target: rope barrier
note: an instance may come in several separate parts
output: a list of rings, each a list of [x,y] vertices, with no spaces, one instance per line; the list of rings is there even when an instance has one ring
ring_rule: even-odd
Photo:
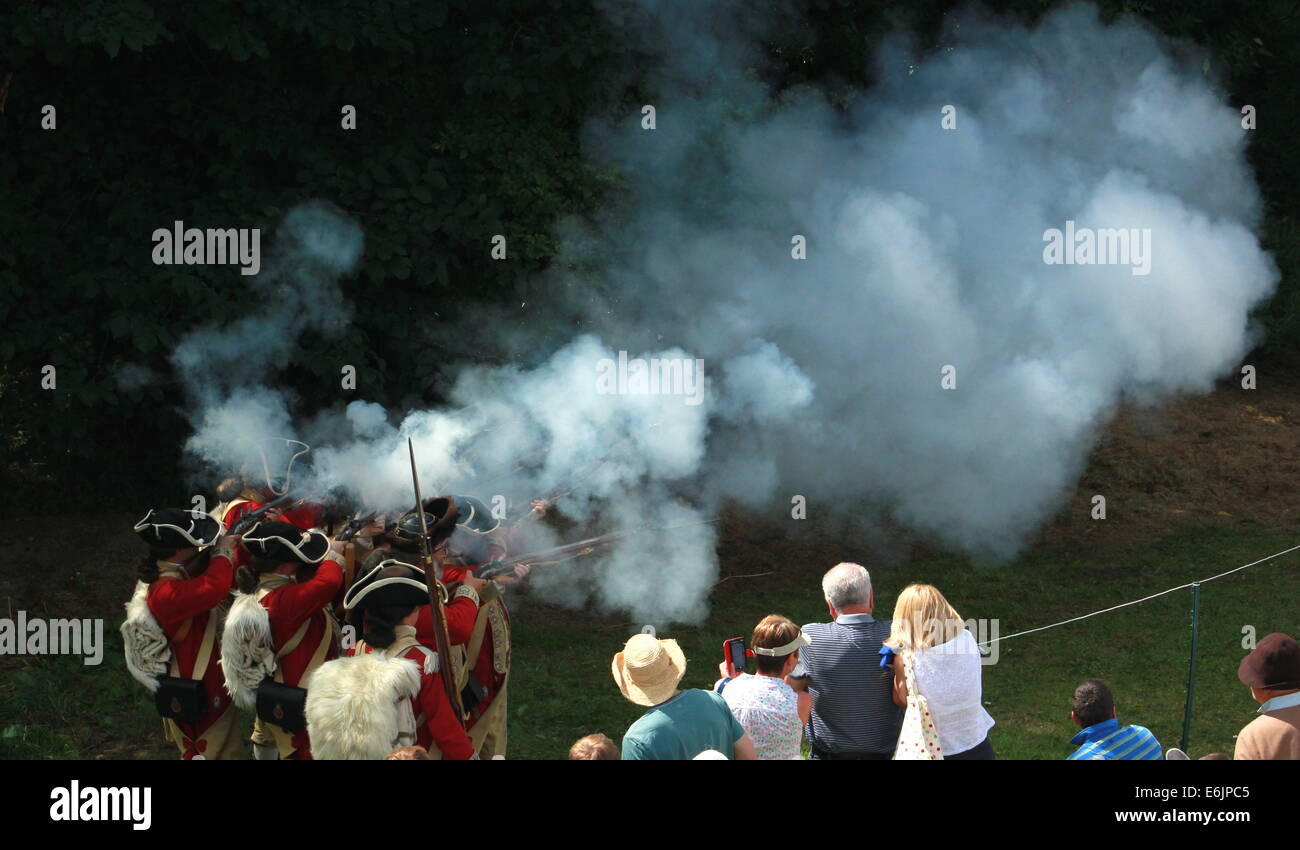
[[[1247,564],[1243,565],[1208,578],[1190,582],[1141,598],[1048,625],[1015,633],[977,644],[978,647],[985,647],[1005,640],[1051,629],[1138,604],[1181,590],[1219,579],[1240,571],[1269,561],[1300,549],[1300,544]]]
[[[1199,591],[1202,584],[1222,578],[1293,552],[1300,550],[1299,544],[1260,559],[1204,579],[1190,582],[1140,598],[1059,622],[997,638],[977,644],[977,647],[985,647],[1009,639],[1044,631],[1138,604],[1188,588],[1192,588],[1191,635],[1187,684],[1180,747],[1185,753],[1188,749],[1193,710],[1199,628]]]

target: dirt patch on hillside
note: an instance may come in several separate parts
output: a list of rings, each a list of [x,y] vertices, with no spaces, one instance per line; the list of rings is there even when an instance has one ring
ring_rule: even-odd
[[[1288,362],[1258,366],[1257,390],[1242,389],[1239,378],[1221,383],[1211,395],[1181,399],[1160,409],[1123,409],[1090,456],[1088,466],[1067,506],[1041,533],[1042,540],[1055,543],[1126,544],[1158,538],[1179,525],[1249,525],[1277,529],[1300,526],[1300,504],[1293,495],[1300,464],[1300,383]],[[1104,522],[1091,519],[1093,496],[1105,495],[1107,515]]]

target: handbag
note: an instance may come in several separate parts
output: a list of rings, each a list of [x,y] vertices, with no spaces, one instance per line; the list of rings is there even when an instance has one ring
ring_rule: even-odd
[[[910,651],[903,654],[899,662],[904,664],[906,685],[908,691],[906,708],[894,756],[894,760],[943,760],[938,734],[927,700],[917,689],[914,674],[914,656]]]
[[[278,726],[286,732],[297,732],[306,728],[305,705],[308,691],[303,688],[287,685],[268,678],[259,685],[256,692],[256,713],[261,720]]]
[[[169,672],[173,675],[157,675],[158,686],[154,694],[155,708],[160,716],[178,723],[192,724],[202,719],[208,712],[207,698],[203,680],[207,672],[216,638],[216,623],[225,615],[219,604],[209,614],[191,678],[174,675],[180,672],[179,663],[174,647],[180,640],[174,640],[169,648]],[[185,623],[178,632],[178,636],[182,641],[188,633],[192,623],[192,619]]]
[[[255,702],[257,716],[265,722],[273,724],[290,733],[301,731],[307,728],[306,710],[308,689],[285,684],[281,681],[282,673],[278,666],[282,658],[288,655],[296,648],[305,635],[312,620],[308,619],[275,656],[277,667],[274,677],[265,678],[257,688]],[[321,665],[334,641],[335,624],[330,614],[326,612],[324,629],[319,643],[303,675],[302,680],[305,684],[311,673]]]
[[[193,679],[162,675],[158,675],[157,680],[158,686],[154,694],[156,710],[160,716],[180,723],[191,724],[202,718],[206,712],[206,700],[202,681]]]

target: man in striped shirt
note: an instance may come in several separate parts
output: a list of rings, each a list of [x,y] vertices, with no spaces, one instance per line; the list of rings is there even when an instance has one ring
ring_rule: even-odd
[[[813,699],[812,712],[806,728],[812,759],[882,760],[891,758],[899,737],[903,710],[892,702],[893,671],[881,668],[879,650],[890,632],[890,622],[873,620],[874,595],[868,570],[857,564],[843,563],[832,568],[822,579],[823,594],[832,622],[807,624],[802,630],[812,642],[800,649],[798,662],[785,681],[796,691],[810,693]]]
[[[1121,726],[1118,721],[1114,699],[1110,688],[1101,680],[1087,680],[1075,689],[1071,718],[1082,729],[1069,742],[1079,747],[1067,760],[1162,760],[1163,749],[1151,731],[1140,725]]]

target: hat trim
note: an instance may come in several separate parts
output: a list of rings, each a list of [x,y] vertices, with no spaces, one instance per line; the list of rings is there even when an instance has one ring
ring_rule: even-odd
[[[200,538],[195,538],[191,532],[195,531],[197,526],[197,518],[191,516],[191,521],[188,530],[171,523],[151,523],[147,521],[157,512],[151,509],[142,520],[132,527],[135,533],[139,533],[149,526],[158,529],[173,529],[196,547],[204,547],[212,544],[220,536],[220,532],[210,540],[206,541]],[[221,524],[213,519],[220,530]],[[202,515],[206,518],[212,519],[206,515]]]
[[[259,538],[244,536],[244,543],[264,543],[271,540],[276,540],[281,542],[293,551],[303,563],[318,564],[323,561],[330,551],[327,537],[322,532],[312,531],[304,531],[296,543],[274,534]],[[304,553],[300,547],[318,537],[325,540],[326,544],[321,554],[314,559]]]
[[[427,595],[428,591],[427,585],[406,577],[391,577],[381,579],[365,587],[351,600],[350,604],[345,603],[345,610],[354,610],[360,602],[373,592],[381,588],[396,585],[403,585],[411,587]]]
[[[469,516],[462,515],[457,517],[456,527],[461,530],[481,536],[487,536],[497,531],[501,526],[501,520],[489,513],[489,516],[494,524],[488,530],[481,530],[470,525],[474,520],[478,513],[474,503],[466,496],[454,497],[456,499],[464,499],[469,509]]]
[[[344,609],[349,611],[356,607],[357,603],[368,593],[371,588],[398,581],[403,581],[419,588],[427,594],[428,589],[426,572],[420,567],[399,559],[390,558],[382,561],[370,569],[362,576],[356,579],[343,600]],[[412,569],[421,577],[425,578],[424,584],[413,579],[405,579],[398,577],[380,580],[371,585],[366,584],[373,576],[386,567],[395,564],[401,565]]]

